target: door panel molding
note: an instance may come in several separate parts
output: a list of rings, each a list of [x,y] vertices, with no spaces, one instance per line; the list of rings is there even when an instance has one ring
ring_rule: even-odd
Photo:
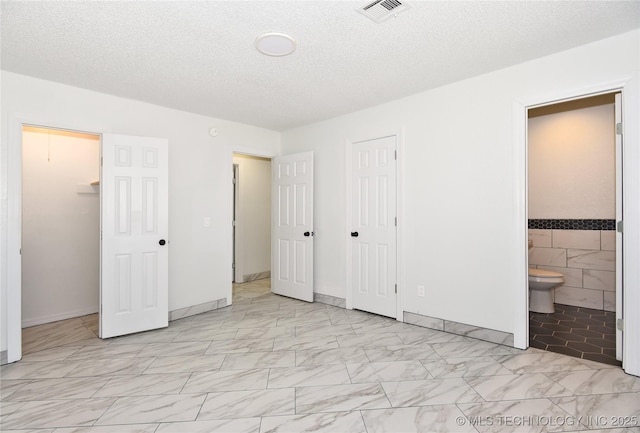
[[[168,326],[168,139],[102,134],[101,203],[101,269],[100,292],[100,338],[106,338],[160,328]]]
[[[403,204],[401,194],[401,156],[403,149],[403,130],[389,134],[382,134],[357,140],[345,140],[346,180],[346,223],[347,231],[345,235],[347,268],[346,273],[346,308],[351,309],[359,307],[357,298],[364,293],[368,293],[372,296],[393,295],[395,306],[383,314],[402,320],[404,307],[402,289],[404,278],[404,270],[401,265],[402,225],[401,208]],[[356,247],[352,231],[357,231],[355,224],[367,226],[379,222],[395,227],[395,244],[392,252],[383,251],[377,246],[373,246],[360,242]],[[382,164],[394,163],[394,179],[382,177],[373,179],[363,178],[353,181],[354,169],[374,169],[377,163]],[[394,149],[390,152],[386,149],[354,155],[354,145],[393,137],[395,141]],[[379,268],[380,260],[393,260],[393,275],[388,275],[388,268],[383,273]],[[372,202],[380,201],[383,208],[379,207],[373,215],[363,209],[369,208]],[[380,279],[388,281],[388,287],[369,287]],[[387,202],[389,189],[395,194],[395,205]],[[360,203],[354,204],[355,187],[362,196]],[[363,267],[367,268],[366,275],[363,275]],[[366,257],[362,257],[361,251],[366,252]],[[397,293],[393,293],[397,284]],[[355,265],[360,269],[357,273]],[[393,210],[387,209],[391,205]],[[376,281],[371,282],[373,276]]]
[[[273,293],[309,302],[313,302],[313,201],[313,151],[272,158],[272,250],[271,281]]]

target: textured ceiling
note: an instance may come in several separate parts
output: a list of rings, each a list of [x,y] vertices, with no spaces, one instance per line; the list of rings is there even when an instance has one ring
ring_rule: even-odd
[[[640,27],[640,1],[510,1],[506,2],[408,1],[412,8],[395,18],[378,25],[354,11],[368,1],[131,1],[127,2],[77,1],[16,2],[1,1],[2,69],[14,72],[205,115],[280,130],[322,120],[624,32]],[[299,47],[293,55],[279,58],[260,55],[254,48],[254,39],[263,32],[284,32],[296,38]]]

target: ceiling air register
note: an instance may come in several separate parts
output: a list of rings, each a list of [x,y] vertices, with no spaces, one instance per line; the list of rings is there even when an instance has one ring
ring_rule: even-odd
[[[375,22],[380,23],[390,18],[394,17],[410,8],[410,7],[406,2],[397,0],[377,0],[366,5],[356,10],[358,12]]]

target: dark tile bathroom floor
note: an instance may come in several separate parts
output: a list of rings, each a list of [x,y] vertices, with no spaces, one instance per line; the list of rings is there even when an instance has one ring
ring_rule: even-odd
[[[615,331],[615,312],[611,312],[558,304],[554,304],[556,312],[548,314],[530,312],[530,346],[536,348],[564,354],[576,357],[613,365],[621,366],[621,362],[615,359],[616,336]]]

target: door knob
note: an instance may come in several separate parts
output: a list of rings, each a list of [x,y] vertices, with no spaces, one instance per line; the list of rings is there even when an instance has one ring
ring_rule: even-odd
[[[164,246],[166,243],[167,242],[163,239],[162,238],[159,242],[159,245]]]
[[[311,232],[307,231],[306,233],[305,231],[303,235],[306,237],[313,236],[314,234],[314,232]]]
[[[351,232],[351,236],[354,237],[358,237],[359,235],[360,234],[356,231],[357,232]]]

